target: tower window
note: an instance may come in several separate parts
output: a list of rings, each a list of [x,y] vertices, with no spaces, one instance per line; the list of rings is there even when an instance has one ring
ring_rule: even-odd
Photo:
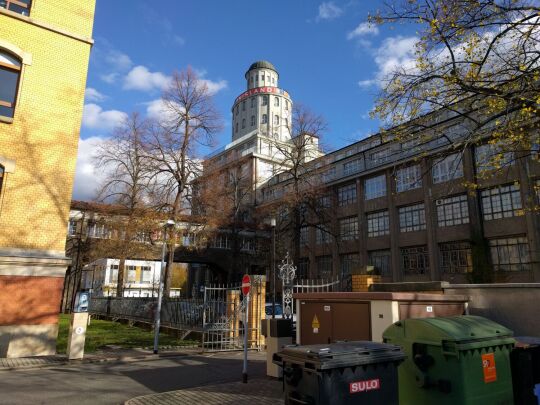
[[[274,115],[274,125],[279,125],[279,115]]]
[[[237,116],[239,113],[239,105],[236,106],[236,111],[235,112]]]
[[[261,76],[261,81],[263,81],[264,83],[265,77],[263,73]]]
[[[263,95],[262,100],[262,105],[264,106],[268,104],[268,95]]]
[[[275,84],[275,79],[276,78],[272,77],[272,84]]]
[[[279,107],[280,101],[279,103],[279,99],[278,97],[274,97],[274,106]]]
[[[253,114],[251,117],[251,126],[255,126],[255,117]]]
[[[0,51],[0,116],[13,118],[15,108],[17,92],[20,78],[21,68],[21,62],[13,55]]]
[[[235,132],[237,133],[238,131],[238,121],[236,124]]]
[[[242,111],[245,111],[246,105],[246,101],[243,101],[242,104]]]
[[[255,106],[256,97],[252,97],[251,99],[251,103],[250,107],[252,108],[256,107]]]
[[[263,124],[267,124],[268,120],[268,118],[267,114],[263,114],[262,117],[261,123]]]
[[[242,119],[242,129],[244,129],[246,125],[246,119],[244,119],[246,118]]]
[[[11,11],[24,15],[29,15],[29,11],[31,7],[31,0],[0,0],[0,8],[4,8]]]
[[[289,110],[289,103],[290,102],[286,101],[285,106],[285,110]]]

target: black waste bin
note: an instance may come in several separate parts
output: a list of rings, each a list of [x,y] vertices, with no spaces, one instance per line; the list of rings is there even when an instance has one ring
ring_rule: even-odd
[[[405,359],[405,355],[398,346],[365,341],[339,342],[327,345],[285,346],[281,352],[274,354],[273,362],[283,367],[283,380],[285,399],[285,404],[296,405],[303,404],[329,404],[334,405],[361,404],[383,404],[387,405],[398,404],[398,386],[397,367]]]
[[[510,355],[515,405],[537,405],[539,402],[535,394],[535,386],[540,384],[540,338],[534,337],[515,337],[516,344]]]

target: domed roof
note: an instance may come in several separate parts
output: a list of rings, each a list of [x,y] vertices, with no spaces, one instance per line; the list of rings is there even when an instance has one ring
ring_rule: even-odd
[[[263,68],[272,70],[276,72],[277,74],[277,69],[275,68],[273,64],[267,61],[261,60],[263,61],[259,61],[255,62],[249,67],[248,72],[255,69],[263,69]]]

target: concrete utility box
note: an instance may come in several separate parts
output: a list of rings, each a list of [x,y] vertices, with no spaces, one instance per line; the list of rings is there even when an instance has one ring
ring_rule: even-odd
[[[263,319],[261,322],[262,333],[266,340],[267,362],[267,376],[276,378],[280,378],[283,376],[282,372],[282,368],[273,362],[273,355],[281,350],[285,346],[292,344],[292,321],[285,319],[279,319]]]
[[[352,341],[359,340],[370,340],[382,343],[382,334],[387,327],[400,320],[410,318],[421,318],[462,315],[467,313],[468,296],[458,295],[428,294],[418,293],[360,292],[334,293],[300,293],[293,296],[297,303],[297,343],[302,345],[319,344],[324,344],[342,340]]]

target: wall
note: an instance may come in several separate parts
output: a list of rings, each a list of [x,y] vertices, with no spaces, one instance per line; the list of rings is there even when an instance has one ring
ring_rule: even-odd
[[[523,284],[514,283],[510,284],[473,284],[451,285],[443,289],[445,294],[456,294],[470,296],[469,307],[469,314],[474,315],[483,316],[501,324],[514,331],[514,336],[540,336],[540,328],[538,302],[540,302],[540,283],[525,283]]]

